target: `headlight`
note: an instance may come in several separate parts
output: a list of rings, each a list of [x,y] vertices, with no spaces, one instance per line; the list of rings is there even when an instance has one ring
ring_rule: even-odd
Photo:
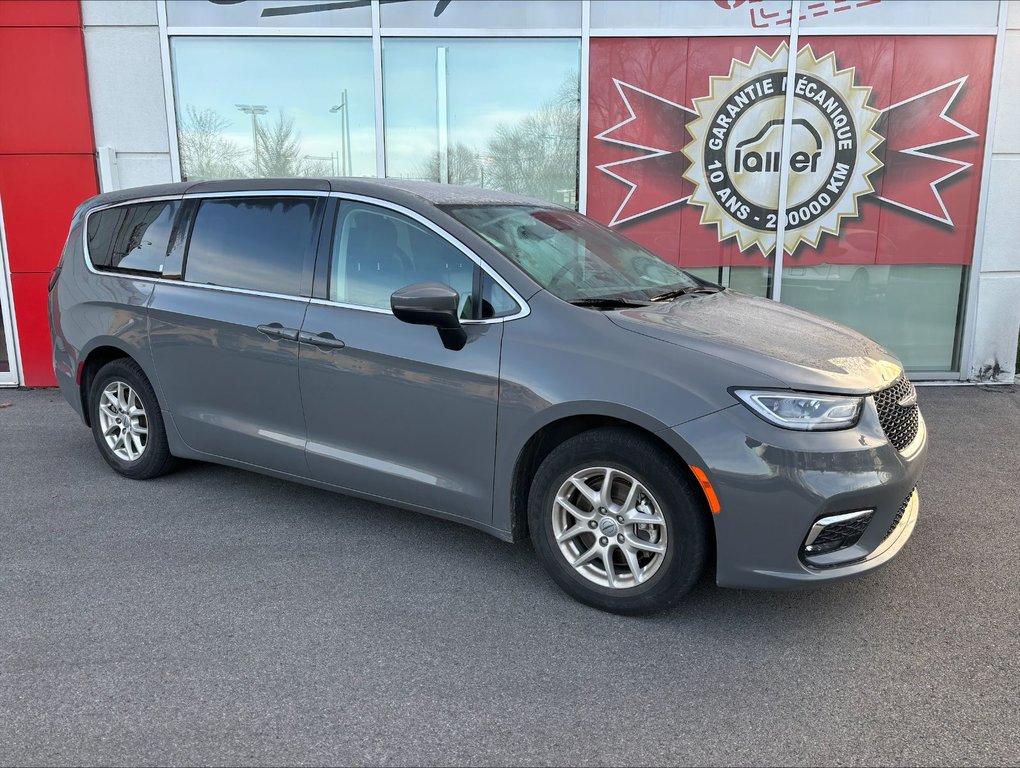
[[[733,394],[758,415],[767,421],[783,428],[801,430],[837,430],[851,427],[857,422],[863,401],[863,397],[832,395],[819,395],[803,393],[785,393],[773,391],[734,390]]]

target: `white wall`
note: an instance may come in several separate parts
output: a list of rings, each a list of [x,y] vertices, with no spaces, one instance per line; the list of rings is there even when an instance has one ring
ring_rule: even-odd
[[[1010,381],[1015,378],[1020,314],[1020,186],[1020,0],[1011,0],[1007,5],[1007,30],[1005,36],[996,112],[994,117],[992,152],[987,198],[987,215],[984,230],[976,307],[969,308],[976,318],[973,359],[969,374],[971,379]]]
[[[82,10],[91,102],[97,148],[110,147],[115,164],[111,173],[101,161],[101,191],[173,181],[167,124],[156,0],[82,0]]]

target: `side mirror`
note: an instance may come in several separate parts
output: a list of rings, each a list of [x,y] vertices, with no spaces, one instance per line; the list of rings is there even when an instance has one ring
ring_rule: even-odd
[[[466,345],[467,335],[460,322],[459,313],[460,298],[458,292],[448,285],[434,282],[426,282],[409,285],[398,290],[391,295],[391,308],[395,318],[410,324],[435,326],[445,347],[452,350],[460,350]]]

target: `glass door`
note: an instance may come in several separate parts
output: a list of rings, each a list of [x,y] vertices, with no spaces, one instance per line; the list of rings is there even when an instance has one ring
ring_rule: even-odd
[[[11,309],[12,305],[10,289],[10,281],[9,262],[7,256],[2,201],[0,201],[0,387],[17,385],[17,369],[13,335],[14,325]]]
[[[10,300],[7,261],[3,234],[2,219],[0,219],[0,386],[17,385],[17,371],[13,335],[13,318],[10,310],[11,304]]]
[[[794,136],[786,217],[786,251],[779,277],[782,302],[838,321],[871,336],[897,355],[911,372],[941,377],[958,370],[965,296],[975,235],[995,42],[991,35],[807,35],[817,24],[807,19],[800,28],[792,117]],[[817,169],[809,164],[808,145],[816,135],[821,140]],[[973,3],[975,11],[988,11],[987,4]]]

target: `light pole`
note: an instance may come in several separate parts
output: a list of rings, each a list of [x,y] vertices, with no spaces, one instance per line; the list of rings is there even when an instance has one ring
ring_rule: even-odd
[[[492,155],[476,153],[475,158],[479,170],[480,178],[479,186],[485,188],[485,164],[495,159]]]
[[[251,116],[252,126],[254,160],[255,176],[261,176],[258,152],[257,127],[257,116],[268,114],[268,108],[264,105],[234,104],[238,110]]]
[[[341,144],[340,157],[341,175],[345,176],[349,174],[352,165],[351,158],[349,119],[348,93],[347,89],[343,89],[340,103],[333,106],[329,109],[329,112],[335,114],[339,113],[341,117]]]

